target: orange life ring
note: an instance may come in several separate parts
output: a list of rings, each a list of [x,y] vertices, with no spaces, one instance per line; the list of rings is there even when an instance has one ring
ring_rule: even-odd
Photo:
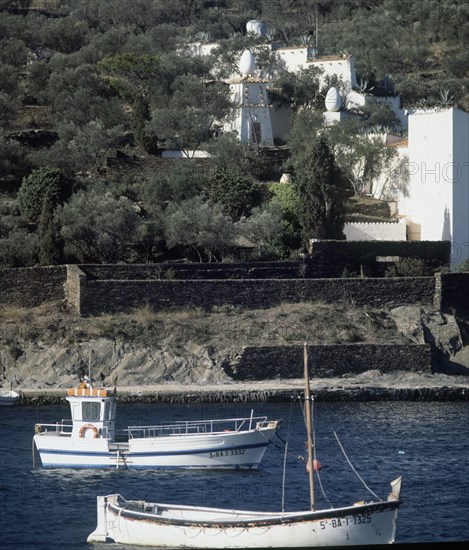
[[[92,424],[85,424],[80,428],[79,433],[79,437],[83,439],[85,430],[90,429],[94,432],[94,438],[97,438],[98,436],[98,429]]]

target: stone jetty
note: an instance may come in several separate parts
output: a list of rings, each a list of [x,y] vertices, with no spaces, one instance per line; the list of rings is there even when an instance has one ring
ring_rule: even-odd
[[[418,401],[444,401],[469,400],[469,379],[463,376],[458,377],[439,374],[429,375],[383,375],[373,370],[352,378],[348,377],[320,379],[312,379],[312,390],[316,401],[395,401],[399,400]],[[247,402],[285,402],[302,395],[304,382],[300,379],[288,380],[257,381],[202,385],[192,384],[166,384],[147,386],[125,386],[116,388],[119,403],[161,403],[172,404]],[[18,388],[20,395],[18,405],[35,405],[58,404],[64,402],[67,388]]]

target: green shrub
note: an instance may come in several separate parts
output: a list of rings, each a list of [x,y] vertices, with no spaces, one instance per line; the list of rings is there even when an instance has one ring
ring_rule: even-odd
[[[466,258],[463,262],[458,265],[456,269],[457,272],[469,272],[469,258]]]
[[[67,180],[63,176],[58,168],[43,167],[33,171],[29,176],[24,178],[18,193],[17,198],[20,210],[23,216],[35,222],[39,221],[44,205],[45,199],[53,197],[56,205],[62,203],[68,196],[70,192],[70,187]]]
[[[413,277],[428,276],[433,274],[431,269],[426,264],[424,260],[419,258],[401,258],[393,265],[387,268],[385,273],[385,277]]]

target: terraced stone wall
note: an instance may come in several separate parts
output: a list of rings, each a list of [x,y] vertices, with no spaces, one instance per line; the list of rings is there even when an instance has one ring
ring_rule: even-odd
[[[434,303],[435,307],[441,309],[442,312],[459,315],[469,315],[469,272],[464,273],[436,274],[436,290]]]
[[[308,351],[310,362],[310,376],[319,378],[340,377],[344,375],[355,376],[368,371],[378,371],[383,374],[403,372],[431,372],[431,346],[427,344],[398,345],[392,344],[369,344],[353,343],[349,344],[308,345]],[[225,369],[229,376],[236,380],[298,379],[303,377],[303,347],[296,345],[290,346],[278,346],[246,347],[236,361],[225,365]]]
[[[356,305],[368,305],[374,307],[396,307],[400,305],[413,304],[432,305],[434,293],[434,277],[417,278],[321,279],[269,279],[217,280],[87,280],[82,286],[78,305],[80,314],[86,316],[129,311],[147,304],[156,310],[179,309],[190,307],[198,307],[208,310],[217,306],[230,305],[248,308],[266,308],[285,303],[314,302],[335,303],[339,302]]]
[[[52,267],[37,267],[6,269],[0,269],[0,305],[13,305],[19,307],[35,307],[47,302],[61,300],[65,300],[65,295],[64,284],[66,280],[66,266],[54,266]]]

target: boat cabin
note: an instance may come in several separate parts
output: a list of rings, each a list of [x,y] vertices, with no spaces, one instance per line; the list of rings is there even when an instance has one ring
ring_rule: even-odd
[[[70,388],[66,399],[70,403],[72,424],[72,437],[87,438],[99,438],[114,439],[115,435],[116,407],[116,399],[114,390],[90,388],[83,389],[79,388]]]

